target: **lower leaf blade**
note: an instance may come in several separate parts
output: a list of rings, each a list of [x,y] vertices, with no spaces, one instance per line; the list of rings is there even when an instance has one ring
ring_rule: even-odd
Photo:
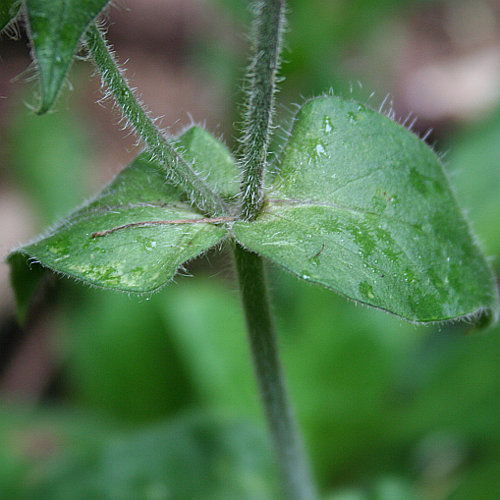
[[[37,263],[54,271],[99,287],[131,292],[145,293],[157,290],[172,278],[183,263],[196,257],[221,241],[228,231],[220,224],[225,220],[205,218],[182,200],[182,194],[171,186],[167,185],[161,169],[141,154],[134,162],[121,172],[117,178],[106,188],[97,199],[73,214],[56,228],[36,241],[12,252],[9,258],[12,268],[19,269],[19,263],[23,256],[25,264]]]

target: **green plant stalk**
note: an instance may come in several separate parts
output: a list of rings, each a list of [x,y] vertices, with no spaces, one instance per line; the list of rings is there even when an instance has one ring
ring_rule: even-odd
[[[145,143],[152,156],[165,167],[168,181],[182,189],[188,196],[191,202],[202,212],[211,216],[228,215],[228,207],[219,195],[209,187],[180,153],[160,132],[136,98],[121,72],[107,43],[96,24],[92,24],[86,34],[88,48],[103,79],[130,125]]]
[[[281,41],[285,20],[285,6],[283,0],[262,0],[254,2],[255,15],[251,33],[252,48],[253,52],[247,71],[245,112],[241,142],[242,146],[242,154],[241,161],[243,174],[242,191],[243,198],[241,215],[244,220],[253,220],[262,208],[263,200],[263,180],[266,166],[268,149],[272,128],[272,120],[274,113],[274,97],[276,90],[281,48]]]
[[[269,304],[263,258],[258,255],[248,251],[236,243],[234,250],[235,262],[246,320],[253,361],[270,431],[276,450],[285,488],[286,500],[312,500],[317,498],[304,448],[288,398],[279,357],[276,335]]]
[[[255,370],[272,438],[275,446],[288,500],[315,500],[316,493],[301,439],[288,398],[279,358],[278,349],[270,307],[262,257],[236,244],[234,250],[235,261],[246,319],[248,333]],[[253,4],[255,15],[251,32],[251,39],[253,54],[247,70],[246,107],[244,125],[241,138],[242,152],[241,164],[243,169],[241,218],[251,221],[256,218],[263,205],[263,182],[267,161],[267,152],[273,127],[274,101],[280,57],[282,32],[285,22],[285,9],[284,0],[255,0]]]

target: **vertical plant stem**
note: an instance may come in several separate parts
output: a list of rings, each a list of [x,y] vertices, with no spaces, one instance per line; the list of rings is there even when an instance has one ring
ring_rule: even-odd
[[[288,399],[279,358],[277,342],[270,309],[262,257],[247,251],[237,243],[234,250],[236,265],[254,365],[268,423],[277,453],[285,487],[287,500],[316,500],[316,494],[302,442]],[[241,138],[243,175],[241,218],[251,221],[259,214],[263,203],[263,182],[267,161],[267,152],[272,130],[272,119],[274,112],[274,97],[281,50],[281,41],[285,20],[285,9],[284,0],[254,0],[255,15],[251,35],[253,53],[247,72],[246,109],[243,133]]]
[[[274,97],[281,50],[281,41],[285,17],[285,9],[284,0],[260,0],[254,2],[255,16],[251,33],[252,48],[253,54],[247,70],[245,113],[244,125],[241,139],[242,145],[242,160],[243,173],[242,192],[243,196],[242,209],[242,219],[250,220],[254,219],[261,209],[263,201],[262,185],[266,167],[268,147],[272,130],[272,119],[274,112]]]
[[[165,167],[167,179],[186,193],[192,203],[204,213],[213,216],[228,215],[227,206],[218,194],[210,188],[178,151],[163,135],[150,118],[144,108],[137,100],[117,64],[110,48],[97,26],[93,23],[89,28],[86,35],[88,48],[102,77],[103,81],[108,87],[131,127],[145,143],[153,158]]]
[[[235,261],[246,319],[248,334],[257,378],[271,434],[276,449],[285,487],[287,500],[316,500],[316,494],[302,442],[288,398],[279,357],[275,331],[270,309],[266,283],[264,265],[262,257],[248,251],[236,243],[234,251]]]

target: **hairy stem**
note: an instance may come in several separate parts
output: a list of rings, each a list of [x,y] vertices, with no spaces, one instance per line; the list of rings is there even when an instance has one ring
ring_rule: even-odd
[[[252,354],[257,378],[271,435],[276,449],[288,500],[315,500],[316,494],[300,435],[294,419],[284,382],[274,327],[270,309],[262,257],[247,251],[237,243],[234,250],[236,265]],[[266,169],[268,148],[271,136],[277,75],[279,64],[285,9],[284,0],[254,0],[255,15],[251,36],[253,54],[247,71],[246,110],[241,140],[242,144],[242,162],[243,172],[241,218],[252,221],[260,212],[263,202],[263,181]]]
[[[243,193],[242,217],[247,220],[253,220],[262,208],[263,198],[262,186],[266,167],[268,147],[272,130],[272,120],[274,112],[274,96],[276,89],[276,82],[280,59],[281,41],[285,16],[285,9],[284,0],[254,0],[255,16],[251,33],[252,50],[253,54],[247,70],[247,82],[244,125],[241,138],[242,146],[242,156],[241,160],[243,172],[242,195]]]
[[[152,121],[143,107],[137,100],[127,83],[115,60],[111,50],[96,24],[92,24],[89,28],[86,35],[88,48],[103,79],[130,125],[146,145],[153,158],[165,167],[168,181],[182,189],[188,196],[191,202],[204,213],[213,216],[225,215],[228,211],[226,205],[217,193],[210,188],[170,142],[165,138]]]
[[[262,257],[248,251],[236,244],[234,251],[236,265],[255,370],[271,434],[277,453],[286,491],[286,500],[312,500],[316,498],[316,494],[311,477],[310,470],[288,398],[279,358],[277,342],[268,298],[264,267]]]

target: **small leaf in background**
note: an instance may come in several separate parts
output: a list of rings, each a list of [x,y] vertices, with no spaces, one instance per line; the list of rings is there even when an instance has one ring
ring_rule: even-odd
[[[7,25],[17,14],[20,8],[21,4],[21,0],[0,0],[0,31],[4,29]]]
[[[459,198],[468,210],[468,214],[474,228],[477,232],[481,242],[488,254],[500,256],[500,171],[498,158],[500,158],[500,109],[498,109],[488,119],[458,134],[449,145],[450,154],[446,157],[456,185]],[[498,269],[499,262],[497,258],[493,264]]]
[[[48,480],[60,466],[69,460],[84,461],[89,465],[96,462],[94,455],[109,434],[118,430],[115,423],[103,422],[97,418],[70,410],[39,408],[35,410],[10,405],[3,401],[0,411],[0,499],[5,500],[29,500],[43,498],[36,493],[38,485]]]
[[[308,102],[299,112],[289,141],[282,154],[280,171],[267,193],[267,204],[262,214],[253,223],[239,222],[234,225],[235,235],[244,246],[267,257],[305,280],[327,286],[354,300],[383,309],[415,322],[432,322],[483,313],[495,317],[498,304],[492,273],[475,242],[455,200],[436,154],[416,136],[388,118],[360,104],[335,97],[323,97]]]
[[[74,213],[46,236],[34,243],[16,250],[10,256],[10,261],[15,264],[21,254],[27,261],[33,261],[58,272],[100,287],[136,292],[152,292],[160,288],[175,275],[179,266],[214,246],[226,236],[227,230],[196,212],[190,205],[183,201],[183,194],[166,183],[164,172],[160,166],[148,160],[146,153],[137,157],[95,200]],[[229,164],[235,169],[234,163],[217,140],[206,133],[203,141],[186,142],[194,147],[188,150],[203,176],[205,168],[224,168],[224,174],[219,176],[213,174],[212,179],[223,185],[221,180],[227,173]]]
[[[180,416],[170,421],[129,433],[114,429],[104,433],[102,424],[80,418],[76,412],[72,415],[53,410],[42,420],[43,412],[39,409],[35,416],[17,412],[18,419],[8,418],[7,409],[0,411],[0,435],[7,446],[0,448],[0,464],[11,457],[17,457],[10,467],[16,478],[0,477],[0,485],[4,486],[0,496],[6,500],[86,500],[91,499],[114,500],[215,500],[250,500],[279,498],[275,477],[276,473],[264,430],[246,421],[213,417],[202,412]]]
[[[243,315],[238,297],[218,280],[208,279],[198,276],[196,280],[182,280],[175,288],[170,288],[158,296],[159,310],[164,319],[166,329],[169,333],[180,357],[186,366],[197,393],[208,407],[223,411],[230,414],[245,416],[261,414],[249,351],[246,341]]]
[[[162,308],[168,300],[161,300],[164,296],[173,297],[178,287],[171,287],[148,301],[102,290],[84,288],[72,284],[61,299],[65,330],[72,333],[64,337],[64,349],[60,348],[61,340],[54,347],[64,364],[68,389],[73,403],[103,414],[111,415],[116,421],[143,425],[171,415],[196,404],[198,392],[194,390],[189,370],[179,354],[169,331],[162,323]]]
[[[279,498],[273,477],[275,470],[264,430],[248,423],[221,418],[211,418],[200,414],[179,418],[172,422],[115,442],[107,447],[103,456],[102,482],[103,498],[115,498],[123,500],[136,500],[154,498],[162,498],[176,500],[250,500]]]
[[[89,124],[78,120],[74,113],[64,110],[57,113],[51,113],[34,118],[31,111],[22,107],[15,115],[12,127],[6,132],[6,156],[12,168],[12,175],[17,183],[21,185],[29,195],[38,227],[43,227],[60,219],[74,209],[76,203],[90,195],[90,186],[89,175],[85,168],[85,162],[89,155],[90,139],[88,133]]]
[[[40,109],[37,111],[41,114],[46,112],[54,105],[63,84],[79,42],[88,26],[99,14],[110,0],[27,0],[26,5],[29,23],[29,33],[34,49],[34,54],[40,73],[42,95]]]

